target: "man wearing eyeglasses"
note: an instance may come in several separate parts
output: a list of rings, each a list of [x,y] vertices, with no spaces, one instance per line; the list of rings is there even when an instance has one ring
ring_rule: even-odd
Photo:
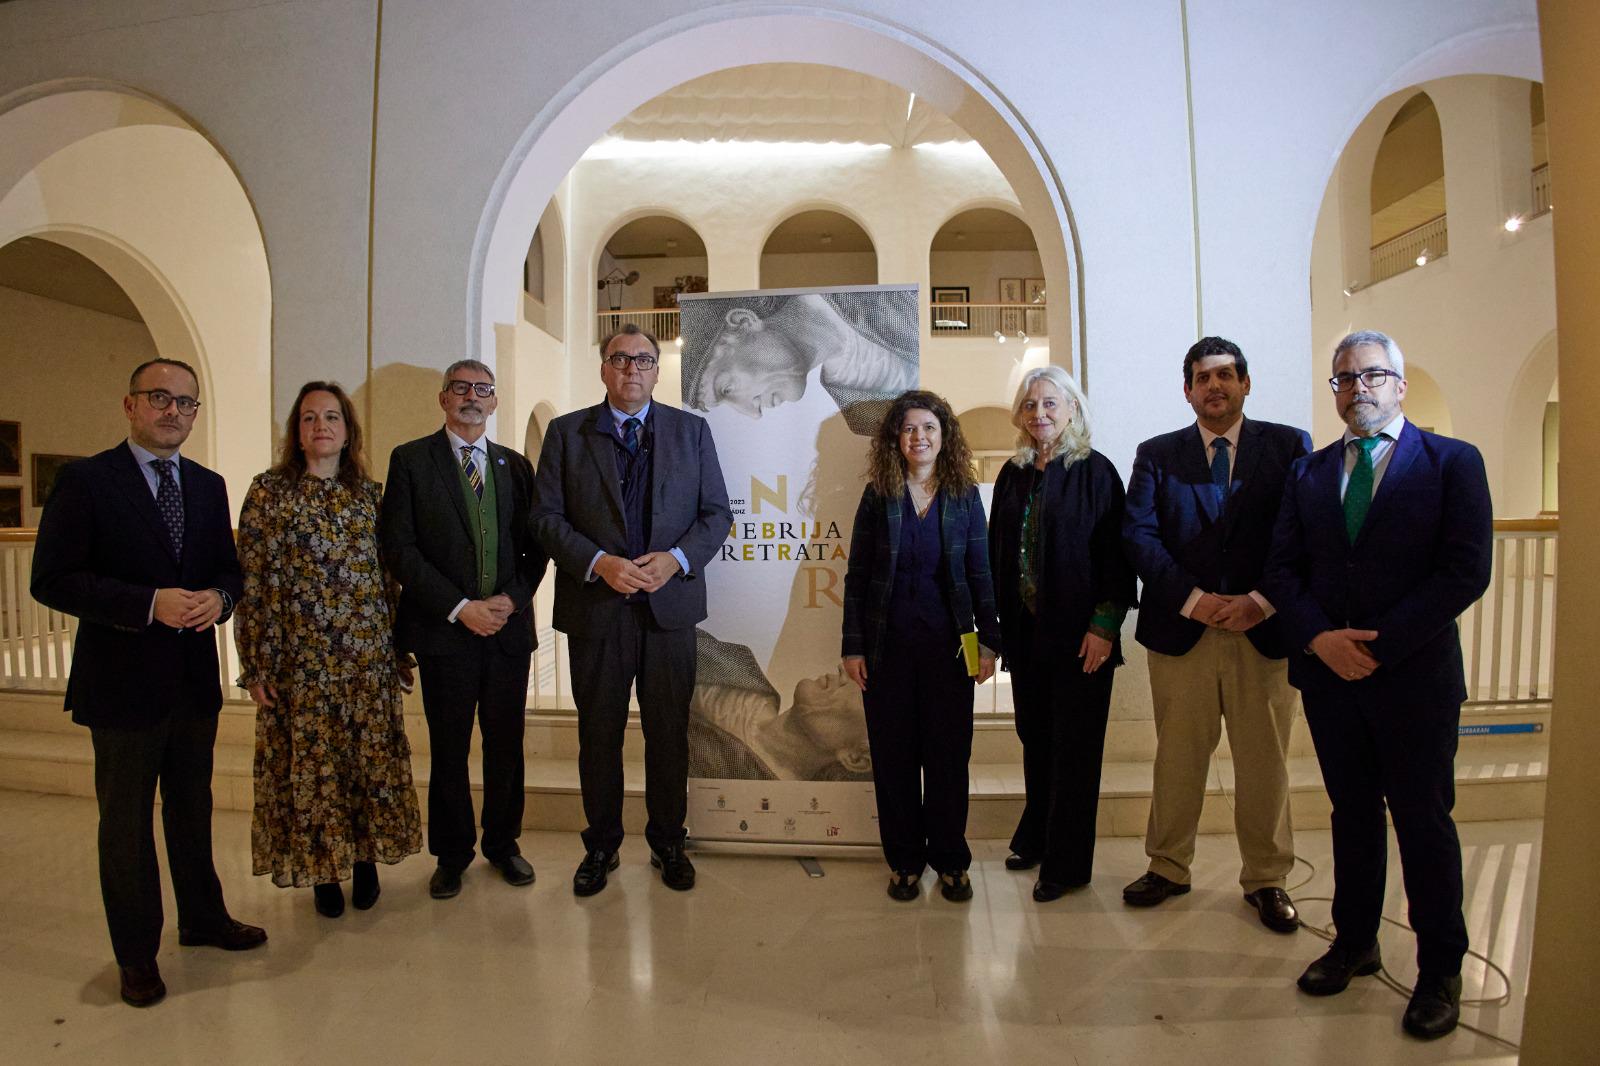
[[[65,704],[74,721],[91,729],[100,820],[98,842],[101,888],[124,1001],[139,1008],[157,1003],[167,991],[156,965],[164,914],[153,833],[154,797],[159,784],[168,863],[178,910],[179,944],[245,950],[265,943],[266,931],[230,918],[213,862],[211,835],[213,749],[222,699],[214,626],[228,617],[243,590],[223,478],[179,453],[200,411],[198,376],[185,362],[156,358],[134,370],[122,406],[130,427],[125,443],[62,468],[40,520],[30,592],[38,602],[79,619]]]
[[[380,535],[385,559],[402,588],[396,622],[397,651],[416,655],[431,749],[428,808],[429,850],[438,863],[429,885],[432,898],[447,899],[460,893],[463,872],[473,860],[475,843],[508,884],[522,887],[535,881],[535,871],[518,846],[524,808],[524,728],[530,657],[536,645],[532,600],[547,559],[527,528],[534,487],[532,466],[522,455],[486,439],[487,421],[498,406],[493,371],[478,360],[462,359],[446,368],[438,398],[446,424],[432,435],[400,445],[392,453],[382,505]],[[482,842],[475,832],[468,760],[475,717],[482,737]]]
[[[573,688],[579,719],[579,771],[587,827],[582,834],[586,853],[573,878],[574,894],[585,897],[603,890],[623,839],[623,746],[630,692],[636,687],[645,742],[647,842],[664,884],[677,891],[692,889],[696,873],[684,850],[689,706],[695,679],[696,625],[707,616],[704,570],[729,532],[732,516],[710,429],[702,418],[651,400],[660,372],[658,342],[630,323],[600,344],[600,375],[607,393],[604,402],[553,420],[542,446],[533,524],[556,567],[555,627],[568,634]]]
[[[1419,975],[1401,1025],[1423,1040],[1444,1036],[1458,1024],[1462,958],[1467,950],[1460,845],[1451,815],[1460,705],[1467,696],[1456,618],[1480,597],[1489,584],[1493,538],[1491,502],[1482,457],[1471,444],[1421,430],[1403,417],[1404,360],[1398,345],[1382,332],[1365,331],[1349,334],[1336,347],[1330,381],[1339,415],[1348,427],[1341,440],[1294,463],[1286,485],[1263,586],[1291,640],[1290,682],[1300,690],[1332,809],[1335,942],[1299,979],[1300,989],[1315,996],[1341,993],[1353,978],[1381,969],[1378,936],[1384,899],[1387,846],[1386,807],[1396,830],[1411,925],[1416,931]]]

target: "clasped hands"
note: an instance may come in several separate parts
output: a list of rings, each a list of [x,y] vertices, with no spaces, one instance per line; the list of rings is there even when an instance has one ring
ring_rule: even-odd
[[[1206,592],[1201,595],[1190,615],[1192,619],[1211,627],[1236,632],[1247,631],[1265,619],[1265,613],[1253,597],[1247,594],[1228,595]]]
[[[1372,674],[1380,665],[1366,643],[1379,637],[1377,631],[1346,628],[1324,631],[1311,640],[1310,648],[1332,672],[1344,680],[1359,680]]]
[[[508,596],[502,593],[484,599],[468,601],[457,614],[457,621],[463,624],[470,632],[482,637],[492,636],[500,630],[515,611],[515,606]]]
[[[191,628],[197,631],[202,631],[217,622],[223,612],[223,600],[221,594],[213,589],[194,591],[178,588],[164,588],[156,590],[154,608],[154,620],[175,629]]]
[[[682,569],[676,558],[668,551],[649,552],[631,561],[623,557],[609,554],[603,555],[594,563],[594,572],[614,590],[625,595],[637,592],[654,593]]]

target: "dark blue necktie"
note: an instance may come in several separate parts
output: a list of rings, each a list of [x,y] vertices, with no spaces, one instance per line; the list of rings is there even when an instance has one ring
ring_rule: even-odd
[[[1212,480],[1219,509],[1226,503],[1230,485],[1229,442],[1226,437],[1216,437],[1213,442],[1214,453],[1211,465]]]
[[[623,423],[623,442],[630,454],[637,454],[639,447],[639,431],[641,424],[639,419],[630,417]]]
[[[182,497],[172,472],[174,464],[171,460],[158,458],[150,462],[158,475],[158,483],[156,502],[170,539],[174,555],[181,557],[183,543],[184,515]]]

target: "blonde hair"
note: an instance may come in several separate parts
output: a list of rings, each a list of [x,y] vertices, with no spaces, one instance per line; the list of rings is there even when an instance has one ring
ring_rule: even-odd
[[[1071,408],[1051,444],[1050,453],[1051,462],[1060,458],[1067,465],[1087,457],[1090,451],[1091,430],[1086,398],[1075,380],[1060,366],[1046,365],[1029,371],[1022,377],[1012,405],[1012,423],[1018,431],[1016,452],[1011,461],[1017,465],[1025,467],[1035,464],[1039,453],[1037,443],[1025,427],[1022,412],[1023,405],[1031,388],[1041,380],[1053,385],[1069,403]]]

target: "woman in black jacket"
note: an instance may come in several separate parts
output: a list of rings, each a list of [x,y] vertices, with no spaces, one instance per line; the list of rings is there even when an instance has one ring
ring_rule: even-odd
[[[1026,804],[1005,865],[1011,870],[1039,869],[1033,898],[1045,903],[1091,880],[1101,766],[1114,669],[1122,663],[1119,634],[1122,618],[1135,599],[1135,576],[1120,543],[1125,487],[1110,460],[1092,449],[1085,401],[1075,382],[1058,366],[1045,366],[1025,374],[1013,406],[1013,421],[1019,430],[1017,455],[1005,465],[996,482],[989,538],[1007,669],[1011,674],[1016,729],[1023,746]]]
[[[939,874],[942,895],[953,902],[971,899],[970,850],[965,840],[968,800],[968,770],[973,734],[973,685],[991,677],[1000,643],[988,561],[985,516],[975,482],[970,450],[947,401],[927,391],[908,391],[894,400],[870,445],[870,477],[855,518],[846,577],[842,646],[844,670],[863,691],[882,843],[892,874],[888,891],[894,900],[914,900],[925,865]]]

